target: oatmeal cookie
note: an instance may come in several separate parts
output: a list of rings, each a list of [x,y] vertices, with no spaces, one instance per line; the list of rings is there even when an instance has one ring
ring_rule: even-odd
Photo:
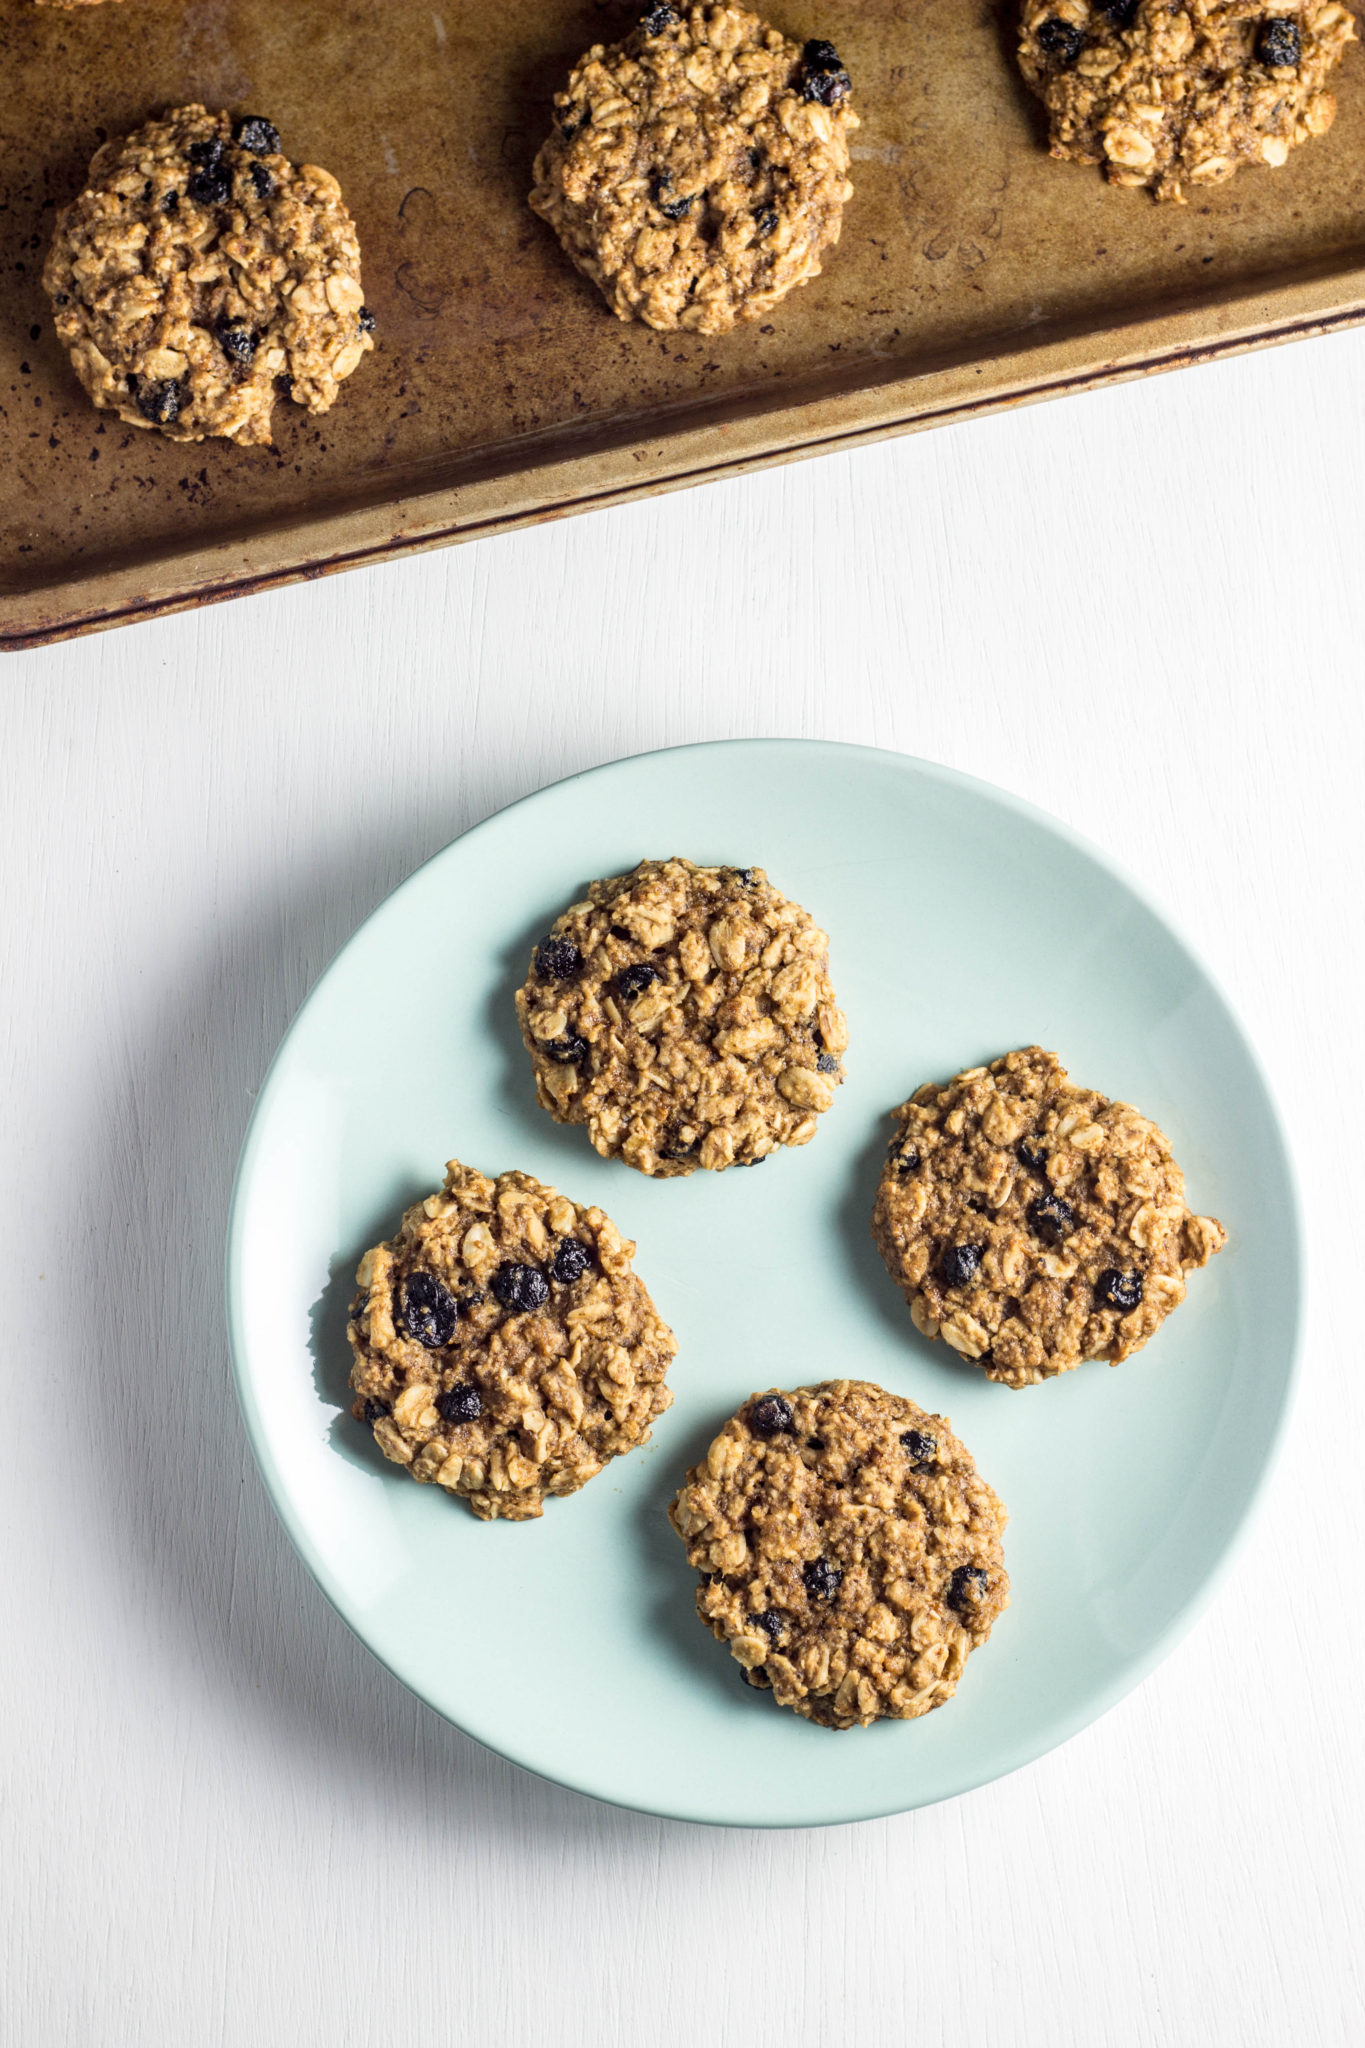
[[[537,946],[516,1006],[542,1106],[560,1122],[586,1124],[595,1150],[659,1178],[756,1163],[781,1146],[808,1143],[841,1081],[848,1031],[828,976],[828,940],[804,909],[782,897],[759,868],[704,867],[676,858],[643,862],[629,875],[593,883]]]
[[[1032,1046],[958,1075],[945,1086],[926,1085],[895,1112],[896,1129],[878,1191],[871,1230],[889,1271],[906,1293],[914,1323],[929,1338],[941,1336],[964,1358],[982,1365],[988,1377],[1017,1388],[1039,1382],[1093,1358],[1116,1363],[1140,1349],[1185,1294],[1185,1272],[1205,1264],[1227,1241],[1221,1224],[1186,1207],[1184,1178],[1160,1129],[1130,1106],[1073,1085],[1053,1054]]]
[[[749,1684],[771,1689],[779,1703],[826,1727],[847,1728],[884,1718],[917,1719],[952,1697],[971,1651],[984,1642],[1009,1600],[1001,1540],[1007,1512],[945,1420],[870,1383],[840,1380],[792,1392],[757,1395],[722,1429],[670,1508],[670,1518],[702,1580],[695,1595],[698,1615],[743,1667]]]
[[[792,43],[753,14],[732,5],[652,5],[623,44],[592,47],[555,100],[555,127],[536,160],[530,206],[552,226],[576,267],[598,285],[618,318],[715,335],[766,315],[789,291],[819,274],[823,256],[839,239],[844,205],[850,197],[848,134],[859,125],[850,103],[850,79],[830,43]]]
[[[1104,166],[1111,183],[1150,188],[1158,199],[1184,202],[1187,186],[1203,187],[1229,178],[1242,164],[1283,165],[1291,149],[1330,128],[1337,104],[1325,84],[1356,32],[1351,12],[1333,0],[1100,0],[1023,0],[1018,57],[1025,80],[1048,107],[1053,156]]]
[[[364,305],[356,231],[335,179],[315,166],[296,167],[280,153],[278,133],[264,117],[214,114],[195,104],[169,113],[126,137],[105,144],[92,160],[86,190],[59,215],[44,274],[58,335],[94,405],[183,442],[219,435],[242,445],[270,444],[273,410],[280,387],[312,413],[325,413],[372,344],[373,319]]]
[[[526,1520],[541,1517],[545,1497],[576,1492],[612,1458],[648,1440],[652,1421],[672,1404],[664,1378],[677,1344],[630,1265],[634,1250],[601,1209],[579,1206],[528,1175],[510,1171],[493,1180],[452,1160],[442,1191],[409,1209],[395,1238],[364,1254],[348,1325],[356,1419],[369,1424],[387,1459],[465,1499],[479,1519]]]

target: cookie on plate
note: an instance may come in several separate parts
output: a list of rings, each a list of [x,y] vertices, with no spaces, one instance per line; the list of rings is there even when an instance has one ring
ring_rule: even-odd
[[[1200,189],[1225,180],[1246,163],[1281,167],[1291,149],[1329,129],[1337,106],[1326,82],[1356,33],[1351,12],[1331,0],[1181,0],[1023,0],[1018,56],[1025,80],[1048,108],[1053,156],[1104,167],[1111,183],[1149,188],[1159,200],[1185,201],[1187,186]]]
[[[560,1122],[586,1125],[595,1150],[658,1178],[757,1163],[781,1146],[808,1143],[841,1080],[848,1032],[828,974],[828,940],[804,909],[783,897],[759,868],[704,867],[676,858],[642,862],[626,876],[595,882],[537,946],[516,1006],[542,1106]]]
[[[453,1160],[442,1191],[409,1209],[395,1238],[364,1254],[349,1322],[355,1418],[370,1425],[385,1457],[462,1498],[481,1520],[539,1518],[547,1496],[573,1494],[613,1458],[648,1440],[651,1424],[672,1402],[664,1377],[678,1346],[630,1265],[634,1250],[600,1209],[579,1206],[530,1176],[512,1171],[492,1179]]]
[[[536,160],[530,204],[554,229],[571,260],[603,293],[618,318],[715,335],[766,315],[793,289],[820,273],[823,256],[837,241],[849,197],[849,135],[859,122],[850,104],[850,79],[833,47],[825,41],[791,42],[752,13],[731,5],[649,5],[636,29],[620,45],[592,47],[555,100],[555,127]]]
[[[1072,1084],[1054,1055],[1034,1046],[963,1072],[944,1086],[926,1085],[894,1112],[896,1128],[877,1194],[872,1230],[889,1272],[906,1293],[916,1327],[983,1367],[988,1377],[1016,1388],[1040,1382],[1092,1358],[1117,1363],[1140,1349],[1185,1295],[1185,1272],[1204,1265],[1227,1241],[1221,1224],[1186,1207],[1184,1177],[1160,1128],[1131,1107]]]
[[[716,1437],[702,1462],[690,1472],[669,1514],[702,1580],[696,1595],[697,1614],[740,1663],[751,1686],[770,1688],[779,1703],[824,1726],[843,1729],[884,1718],[917,1719],[952,1697],[971,1652],[985,1642],[1009,1599],[1001,1540],[1007,1513],[945,1421],[870,1383],[840,1380],[790,1392],[756,1394]]]
[[[296,167],[282,154],[276,129],[261,116],[232,117],[194,105],[180,108],[101,148],[91,163],[86,190],[59,215],[43,276],[60,338],[91,401],[130,423],[188,442],[218,435],[242,445],[269,444],[273,409],[282,390],[312,413],[325,413],[372,344],[373,319],[364,304],[356,230],[335,178],[315,166]]]

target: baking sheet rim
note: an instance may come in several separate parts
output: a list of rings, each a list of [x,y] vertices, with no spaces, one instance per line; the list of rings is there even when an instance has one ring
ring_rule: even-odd
[[[509,466],[498,475],[281,523],[204,550],[175,550],[109,569],[77,572],[22,592],[0,595],[0,651],[15,651],[463,541],[882,439],[1330,331],[1365,322],[1365,265],[1347,259],[1326,274],[1242,292],[1195,309],[1162,314],[857,387],[826,399],[756,409],[723,422],[700,423],[684,409],[662,426],[645,418],[634,435],[619,429],[612,447],[516,466],[529,449],[504,443]]]

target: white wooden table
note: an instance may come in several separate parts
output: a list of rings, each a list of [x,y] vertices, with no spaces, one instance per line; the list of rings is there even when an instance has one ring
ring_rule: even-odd
[[[0,662],[6,1297],[0,1890],[5,1916],[0,2038],[26,2048],[274,2048],[275,2043],[547,2043],[549,2048],[802,2048],[859,2042],[978,2048],[1360,2043],[1362,1574],[1362,1007],[1365,336],[1346,336],[763,476]],[[1156,1676],[1090,1732],[1027,1771],[950,1806],[884,1823],[794,1836],[717,1832],[631,1817],[539,1783],[484,1753],[402,1693],[330,1612],[287,1546],[250,1464],[228,1377],[219,1280],[228,1183],[255,1086],[292,1011],[334,949],[414,864],[496,807],[574,769],[668,743],[739,734],[825,735],[926,754],[1017,790],[1103,843],[1168,906],[1227,985],[1271,1066],[1297,1144],[1312,1237],[1312,1312],[1303,1397],[1268,1504],[1214,1608]]]

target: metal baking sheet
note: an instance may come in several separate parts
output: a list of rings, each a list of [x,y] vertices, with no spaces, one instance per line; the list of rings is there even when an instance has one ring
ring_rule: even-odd
[[[1016,404],[1365,320],[1365,51],[1353,47],[1341,69],[1336,127],[1277,172],[1248,171],[1186,207],[1165,207],[1046,156],[1041,119],[1011,65],[1013,0],[771,0],[766,12],[792,36],[834,39],[853,76],[863,127],[854,141],[856,194],[825,272],[762,324],[717,340],[617,324],[525,203],[553,92],[583,47],[626,33],[639,8],[570,0],[139,0],[69,12],[0,1],[0,646],[17,648]],[[323,419],[281,406],[274,451],[173,443],[90,409],[53,337],[39,274],[56,209],[76,192],[98,142],[163,107],[192,100],[270,115],[294,159],[322,163],[338,177],[358,222],[378,345]]]

